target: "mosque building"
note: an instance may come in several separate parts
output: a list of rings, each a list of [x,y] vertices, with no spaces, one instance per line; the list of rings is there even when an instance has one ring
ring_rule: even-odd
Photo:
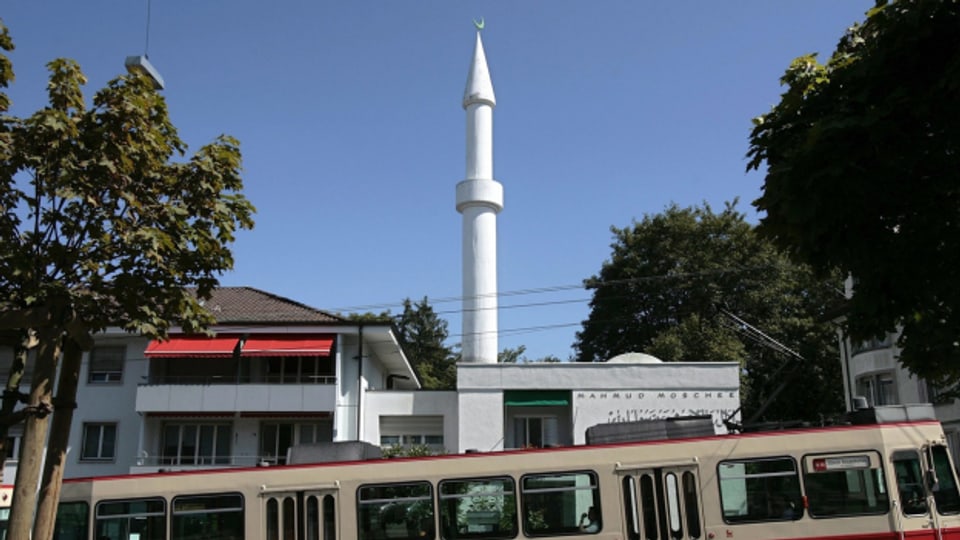
[[[739,419],[739,365],[719,362],[665,363],[647,355],[627,352],[604,363],[550,363],[502,364],[497,362],[497,216],[504,207],[504,186],[493,175],[493,111],[497,104],[479,28],[462,103],[466,114],[466,177],[456,185],[456,210],[462,215],[463,327],[462,362],[457,365],[457,388],[450,391],[424,391],[391,323],[357,322],[260,290],[247,287],[221,287],[205,305],[216,318],[215,337],[197,337],[173,328],[168,340],[154,341],[113,328],[97,336],[95,347],[84,355],[64,477],[81,477],[157,471],[284,464],[292,446],[316,442],[363,441],[383,446],[424,445],[445,453],[586,444],[586,431],[595,425],[684,416],[709,416],[718,433],[725,431],[723,419]],[[10,431],[13,453],[4,467],[4,482],[14,479],[20,432]],[[12,350],[0,350],[0,374],[7,374],[12,360]]]

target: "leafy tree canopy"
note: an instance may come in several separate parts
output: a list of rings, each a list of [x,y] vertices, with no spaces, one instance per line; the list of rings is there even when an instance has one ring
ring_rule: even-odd
[[[6,117],[3,126],[9,147],[0,157],[0,210],[0,310],[9,311],[47,305],[52,297],[66,303],[89,331],[98,331],[111,324],[153,336],[162,336],[173,321],[190,331],[201,330],[214,321],[199,301],[209,296],[221,273],[233,267],[230,247],[237,229],[252,228],[253,207],[241,193],[241,157],[237,140],[223,135],[185,161],[173,161],[187,150],[168,118],[165,101],[144,77],[119,77],[93,96],[93,107],[87,108],[81,89],[86,80],[75,61],[60,59],[50,62],[49,105],[26,118]]]
[[[408,298],[403,301],[403,312],[396,316],[395,323],[399,331],[399,339],[419,376],[424,389],[456,389],[456,358],[450,348],[445,343],[449,335],[447,321],[438,316],[425,296],[420,302],[414,303]]]
[[[764,214],[759,227],[761,233],[821,273],[838,268],[855,279],[855,291],[845,310],[850,333],[856,339],[867,339],[901,327],[902,363],[916,374],[942,383],[960,380],[960,255],[960,54],[960,2],[901,0],[890,2],[882,1],[867,13],[866,22],[850,27],[825,65],[812,54],[794,60],[780,81],[786,88],[779,103],[756,120],[750,139],[748,170],[767,166],[762,196],[753,203]]]
[[[769,344],[744,333],[718,310],[722,307],[802,355],[807,361],[796,370],[796,381],[768,410],[767,419],[818,419],[820,414],[834,414],[842,410],[842,382],[834,329],[826,321],[826,309],[841,293],[814,278],[809,270],[792,263],[753,230],[733,202],[716,214],[708,205],[683,209],[674,204],[660,214],[650,215],[626,228],[611,228],[615,238],[610,259],[604,262],[599,273],[584,282],[593,292],[590,313],[574,345],[580,362],[601,362],[626,352],[645,352],[666,361],[724,361],[741,363],[746,373],[741,397],[745,412],[756,410],[782,380],[781,366],[795,361],[774,350]]]
[[[201,305],[217,285],[220,274],[234,266],[230,247],[238,230],[252,228],[254,208],[242,194],[240,143],[223,135],[185,159],[186,147],[168,117],[166,103],[144,76],[125,76],[114,79],[87,102],[82,90],[87,80],[75,61],[60,59],[49,62],[48,105],[26,117],[9,116],[10,100],[0,91],[0,247],[0,330],[35,331],[39,342],[31,392],[22,411],[31,411],[25,420],[23,456],[18,471],[9,528],[10,537],[27,538],[35,515],[32,537],[41,540],[51,537],[73,408],[56,409],[44,466],[42,490],[37,486],[60,351],[64,352],[57,395],[61,403],[74,402],[82,348],[91,345],[91,334],[114,325],[152,337],[163,337],[172,323],[189,331],[204,331],[215,319]],[[10,60],[0,51],[0,88],[6,88],[14,76]],[[5,27],[0,22],[0,50],[9,51],[14,46]]]

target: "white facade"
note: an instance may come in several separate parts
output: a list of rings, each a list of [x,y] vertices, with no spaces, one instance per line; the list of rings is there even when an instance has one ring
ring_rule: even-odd
[[[710,415],[714,421],[717,432],[725,432],[723,420],[739,420],[739,369],[736,363],[613,363],[554,363],[482,365],[462,364],[458,366],[458,393],[460,424],[470,429],[460,429],[459,450],[475,449],[485,451],[527,446],[529,439],[519,440],[523,435],[529,436],[530,419],[539,419],[546,445],[584,444],[586,429],[598,424],[690,416]],[[536,403],[538,392],[548,396],[555,404]],[[516,404],[511,404],[509,397],[512,392],[521,397]],[[524,391],[533,399],[523,404]]]
[[[395,445],[425,445],[438,452],[490,451],[522,447],[584,444],[586,429],[596,424],[684,416],[712,415],[718,432],[723,432],[722,419],[739,420],[739,369],[736,363],[629,363],[459,364],[457,391],[429,391],[399,388],[384,375],[393,369],[368,343],[361,375],[358,360],[357,328],[339,328],[336,350],[329,357],[336,365],[336,376],[319,384],[287,384],[272,380],[243,382],[203,381],[158,374],[156,360],[144,356],[150,340],[116,332],[100,335],[93,352],[123,347],[123,365],[104,378],[101,370],[91,370],[91,352],[84,357],[65,473],[66,478],[174,470],[233,467],[283,463],[285,449],[297,443],[360,440],[387,447]],[[14,478],[16,459],[7,462],[3,478]],[[0,369],[7,369],[12,356],[8,349],[0,355]],[[194,358],[193,363],[214,363],[216,358]],[[557,401],[542,403],[544,395]],[[307,331],[334,329],[307,327]],[[258,358],[240,359],[255,364]]]

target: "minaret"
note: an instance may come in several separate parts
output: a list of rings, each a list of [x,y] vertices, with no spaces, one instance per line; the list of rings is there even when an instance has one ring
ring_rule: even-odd
[[[478,27],[474,54],[467,81],[462,105],[466,112],[466,178],[456,185],[456,209],[463,215],[462,244],[463,299],[462,314],[462,361],[470,363],[496,363],[498,352],[497,273],[496,224],[497,214],[503,209],[503,186],[493,178],[493,113],[495,98],[479,30],[483,27],[481,22]]]

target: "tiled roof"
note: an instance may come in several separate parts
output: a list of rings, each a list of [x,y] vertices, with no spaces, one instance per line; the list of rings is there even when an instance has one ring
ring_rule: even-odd
[[[211,298],[203,304],[215,317],[218,324],[255,323],[340,323],[346,320],[335,315],[274,294],[250,287],[223,287],[214,290]]]

